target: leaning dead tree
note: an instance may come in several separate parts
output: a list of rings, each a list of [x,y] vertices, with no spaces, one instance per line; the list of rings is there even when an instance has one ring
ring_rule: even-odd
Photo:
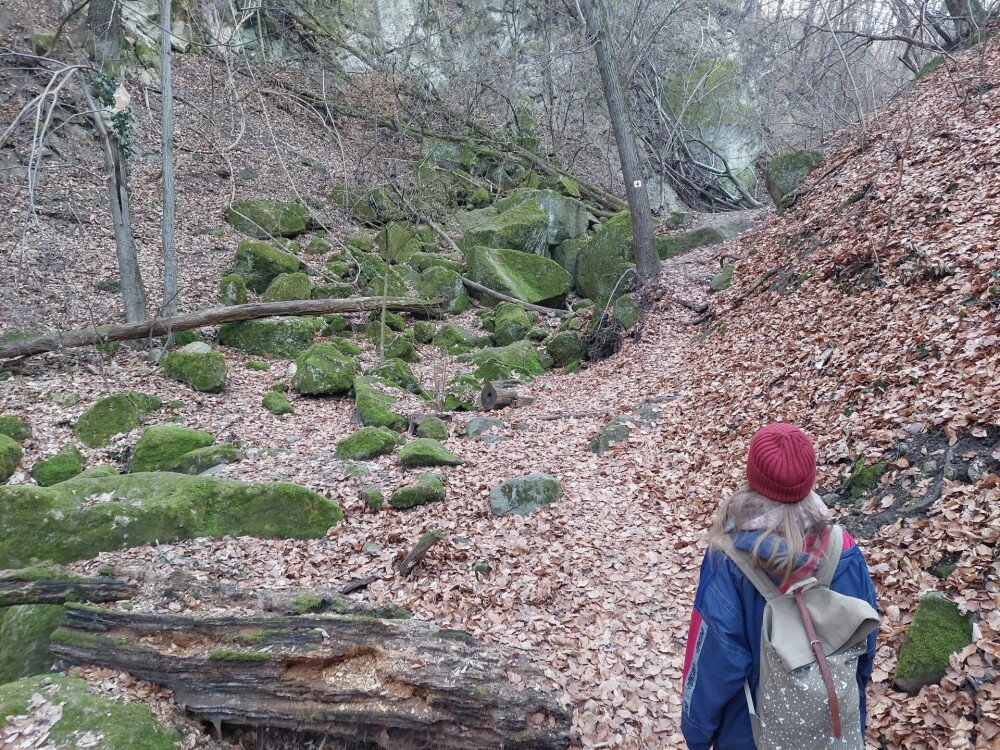
[[[72,663],[110,667],[173,689],[175,701],[200,718],[217,725],[290,730],[307,736],[388,749],[485,750],[561,750],[568,747],[571,718],[558,691],[535,665],[479,643],[464,631],[446,630],[421,621],[335,616],[289,617],[234,616],[205,618],[115,611],[69,605],[67,624],[52,635],[53,654]]]

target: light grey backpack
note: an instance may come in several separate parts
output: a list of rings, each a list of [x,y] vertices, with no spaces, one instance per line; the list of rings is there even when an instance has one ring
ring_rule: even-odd
[[[842,553],[843,531],[836,525],[831,531],[829,544],[815,576],[794,584],[783,595],[767,574],[751,562],[750,556],[729,544],[725,551],[766,600],[760,644],[760,675],[755,702],[747,680],[744,685],[757,750],[811,750],[820,748],[861,749],[865,746],[860,727],[860,702],[856,676],[859,660],[866,653],[868,636],[878,623],[878,613],[865,601],[830,591],[829,586]]]

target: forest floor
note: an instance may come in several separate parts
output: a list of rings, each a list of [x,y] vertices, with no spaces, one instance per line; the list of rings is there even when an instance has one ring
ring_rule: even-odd
[[[89,350],[37,357],[0,387],[0,411],[28,415],[34,428],[23,467],[72,441],[71,424],[88,405],[107,393],[132,388],[181,402],[180,423],[244,444],[249,458],[223,470],[222,477],[299,482],[340,501],[347,519],[319,540],[203,539],[103,554],[73,568],[92,573],[108,565],[144,585],[138,608],[199,612],[242,604],[201,602],[164,584],[177,573],[243,590],[331,588],[369,573],[377,578],[357,599],[404,606],[416,615],[528,656],[565,690],[574,708],[574,731],[582,747],[680,748],[681,662],[706,529],[722,495],[739,485],[748,437],[766,421],[794,420],[817,441],[822,488],[840,492],[855,461],[892,460],[866,506],[843,510],[867,554],[883,606],[867,739],[870,748],[988,748],[1000,738],[1000,495],[998,474],[944,482],[939,500],[920,517],[892,515],[901,491],[922,492],[914,461],[899,445],[931,434],[945,443],[994,439],[1000,420],[1000,251],[996,231],[1000,218],[1000,52],[992,40],[982,52],[950,62],[871,119],[863,144],[848,138],[833,146],[793,208],[724,247],[701,249],[667,263],[660,287],[665,292],[616,355],[569,375],[549,372],[530,384],[531,405],[502,413],[504,440],[492,443],[460,437],[471,414],[456,414],[447,447],[466,461],[463,467],[446,468],[448,499],[407,513],[369,511],[335,453],[335,442],[354,430],[351,400],[293,398],[296,413],[276,419],[262,409],[260,399],[288,368],[278,360],[264,373],[243,367],[249,357],[227,349],[230,381],[225,394],[197,394],[162,377],[146,353],[123,348],[110,357]],[[222,217],[230,195],[290,198],[296,188],[321,204],[333,183],[347,175],[339,165],[364,162],[370,134],[362,123],[343,122],[344,154],[330,148],[329,134],[261,100],[245,133],[226,151],[209,147],[242,131],[238,115],[206,124],[195,107],[179,107],[182,286],[186,304],[214,305],[217,281],[239,238]],[[81,153],[82,165],[47,181],[37,200],[51,214],[4,225],[0,330],[60,327],[110,319],[119,300],[93,287],[115,269],[93,153]],[[893,690],[890,678],[903,634],[921,593],[938,590],[979,616],[975,643],[956,657],[943,683],[911,696]],[[133,180],[142,259],[156,298],[158,208],[154,129],[136,93],[141,123]],[[492,517],[487,496],[498,480],[537,471],[556,475],[566,492],[560,501],[529,516]],[[633,411],[651,397],[660,412],[654,422],[636,422],[630,438],[600,457],[587,450],[591,437],[614,415]],[[126,699],[147,700],[165,717],[178,714],[163,692],[104,670],[83,670],[97,687]],[[714,298],[706,322],[670,298],[702,302],[724,256],[739,259],[732,287]],[[398,579],[391,563],[431,528],[447,534],[408,579]],[[197,60],[180,64],[178,91],[214,91],[209,63]],[[368,481],[393,490],[407,477],[390,456],[371,461]],[[427,347],[415,372],[427,383],[452,363]],[[104,451],[86,451],[90,464],[124,456],[139,435],[133,434]],[[13,169],[0,187],[15,207],[26,200]],[[216,746],[188,722],[185,746]],[[942,580],[930,572],[944,558],[956,560],[955,571]],[[333,236],[352,229],[329,205]],[[472,571],[478,560],[490,561],[488,575]],[[878,515],[883,527],[858,521]]]

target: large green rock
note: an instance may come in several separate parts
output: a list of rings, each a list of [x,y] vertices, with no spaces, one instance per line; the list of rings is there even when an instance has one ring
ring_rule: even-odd
[[[421,228],[407,222],[391,222],[379,232],[376,238],[381,256],[392,263],[402,263],[408,261],[413,254],[423,250],[427,235],[425,228]]]
[[[221,353],[211,351],[206,343],[194,342],[164,356],[160,362],[166,377],[190,385],[194,390],[202,392],[219,392],[226,386],[228,368],[225,358]]]
[[[372,253],[355,252],[350,260],[349,267],[351,274],[356,270],[361,291],[364,296],[380,296],[399,297],[407,295],[407,288],[404,280],[396,269],[391,267],[380,257]]]
[[[495,308],[493,337],[499,345],[505,346],[525,338],[531,328],[533,321],[528,315],[522,306],[513,303],[499,302]]]
[[[564,367],[574,362],[582,359],[586,352],[586,348],[580,337],[572,331],[563,331],[552,337],[546,344],[546,351],[553,361],[555,366]]]
[[[61,563],[90,558],[100,552],[153,543],[201,537],[253,535],[268,538],[319,538],[343,518],[338,503],[303,487],[286,483],[247,483],[213,477],[154,472],[89,478],[77,477],[45,489],[28,485],[0,486],[0,546],[0,569],[23,567],[35,558]]]
[[[460,276],[456,271],[437,266],[428,267],[421,275],[418,290],[423,297],[429,300],[440,300],[446,313],[456,315],[466,311],[472,306],[463,282]]]
[[[563,300],[571,287],[571,275],[561,266],[549,258],[509,249],[496,249],[474,245],[465,252],[466,274],[471,280],[520,300],[531,303],[557,305]]]
[[[453,355],[463,354],[477,348],[489,345],[490,341],[489,337],[481,336],[468,329],[452,323],[443,323],[433,338],[433,344],[441,350]]]
[[[352,284],[344,282],[330,283],[318,284],[312,288],[310,293],[311,299],[348,299],[356,294],[356,290]]]
[[[293,358],[312,344],[317,331],[317,319],[301,317],[275,317],[224,324],[219,328],[219,340],[221,344],[253,355],[286,358]]]
[[[69,445],[58,454],[49,458],[38,461],[32,468],[30,473],[33,480],[40,486],[46,487],[69,479],[83,472],[85,459],[81,451],[75,445]]]
[[[960,613],[956,605],[935,592],[922,597],[903,641],[893,679],[896,688],[908,692],[915,692],[924,686],[938,683],[945,676],[951,654],[960,651],[973,641],[973,629],[971,617]]]
[[[32,430],[29,424],[23,419],[10,415],[0,416],[0,435],[4,435],[19,443],[32,436]]]
[[[23,453],[21,447],[11,438],[6,435],[0,434],[0,483],[6,482],[13,474],[22,457]]]
[[[785,208],[790,201],[794,192],[817,166],[822,160],[823,156],[821,152],[813,150],[796,150],[777,155],[768,162],[765,172],[765,185],[769,194],[778,208]]]
[[[442,477],[435,473],[426,473],[418,476],[414,483],[396,490],[390,497],[389,503],[392,508],[399,510],[405,510],[433,502],[439,502],[444,500],[446,496],[446,488]]]
[[[270,391],[262,398],[262,404],[268,411],[277,416],[289,414],[294,412],[294,407],[287,397],[283,394],[275,391]]]
[[[409,266],[418,272],[423,272],[430,268],[437,267],[443,268],[454,271],[459,271],[462,266],[461,261],[452,256],[441,253],[421,252],[417,252],[412,254],[407,262]]]
[[[399,450],[399,462],[401,466],[408,468],[440,466],[457,466],[465,463],[462,459],[448,450],[439,441],[429,438],[418,438],[408,443]]]
[[[25,605],[0,608],[0,685],[22,678],[50,672],[55,660],[49,649],[50,636],[65,620],[65,611],[62,605]]]
[[[576,263],[576,289],[581,296],[606,304],[614,296],[626,293],[634,283],[634,275],[629,269],[634,268],[634,256],[631,244],[632,240],[631,214],[627,210],[618,213],[608,219],[578,252]]]
[[[467,356],[477,366],[473,374],[482,381],[514,379],[530,379],[545,372],[552,364],[551,358],[528,341],[518,341],[507,346],[486,348]]]
[[[472,373],[457,373],[446,385],[442,407],[448,411],[462,410],[467,411],[474,411],[477,407],[482,389],[482,384]]]
[[[296,391],[305,395],[336,395],[346,393],[351,390],[358,367],[357,361],[351,357],[344,354],[335,343],[321,343],[313,346],[300,354],[296,362],[296,369],[291,381],[291,387]]]
[[[400,437],[395,431],[382,427],[364,427],[337,443],[337,454],[340,459],[349,461],[366,460],[391,453],[399,443]]]
[[[362,423],[367,426],[378,427],[386,427],[402,433],[408,426],[408,420],[406,416],[393,411],[396,402],[396,398],[377,389],[372,380],[367,378],[356,378],[354,382],[355,401]]]
[[[135,446],[129,464],[129,473],[165,471],[173,471],[178,465],[182,457],[191,451],[212,445],[214,439],[211,434],[203,431],[168,425],[157,425],[146,429]]]
[[[422,438],[426,438],[441,441],[446,440],[449,436],[449,432],[448,425],[443,420],[436,417],[427,417],[418,424],[416,430],[417,437]]]
[[[407,363],[397,358],[389,358],[379,365],[368,370],[365,374],[374,377],[415,395],[419,395],[423,393],[420,383]]]
[[[517,207],[528,205],[536,207],[547,216],[547,245],[556,246],[566,240],[580,237],[586,232],[588,224],[588,212],[586,206],[578,200],[564,196],[552,190],[538,190],[526,188],[520,188],[512,192],[510,196],[494,204],[501,215]],[[494,247],[512,247],[512,245],[484,243]]]
[[[227,212],[227,220],[238,230],[248,235],[262,239],[274,237],[294,237],[306,231],[310,224],[308,208],[299,203],[284,203],[272,200],[245,200],[234,202]]]
[[[224,275],[220,282],[220,298],[223,304],[228,306],[246,304],[248,301],[248,296],[246,280],[241,274],[234,273]]]
[[[37,726],[45,726],[49,721],[47,746],[74,750],[177,750],[182,738],[175,729],[163,727],[156,722],[149,707],[141,703],[125,705],[92,693],[85,680],[57,675],[37,675],[0,686],[0,724],[15,716],[37,717]]]
[[[463,248],[468,249],[480,246],[498,248],[509,248],[531,254],[544,255],[548,250],[549,222],[548,215],[532,202],[526,202],[494,216],[489,217],[465,232],[462,241]]]
[[[375,351],[385,358],[399,359],[405,362],[418,362],[421,358],[410,337],[406,334],[394,332],[386,326],[384,332],[384,336],[380,334],[381,326],[377,324],[372,327],[370,335]]]
[[[563,495],[562,487],[554,477],[543,473],[535,473],[508,480],[494,487],[490,493],[491,512],[497,517],[511,514],[526,515],[552,503]]]
[[[141,418],[151,412],[160,408],[162,402],[156,397],[134,391],[129,391],[111,395],[100,400],[82,414],[74,426],[74,435],[87,446],[93,448],[105,446],[113,436],[131,431],[139,426]]]
[[[586,244],[588,239],[582,238],[569,239],[561,243],[553,249],[552,258],[564,268],[570,275],[572,284],[575,288],[577,276],[577,263],[579,254],[581,250]]]
[[[293,273],[282,273],[272,280],[263,294],[263,301],[267,302],[301,300],[306,300],[311,298],[312,285],[307,275],[301,271]]]
[[[221,443],[191,450],[182,455],[171,470],[181,474],[198,475],[215,467],[227,464],[236,463],[244,459],[245,455],[241,449],[235,445],[228,443]]]
[[[269,243],[246,240],[239,243],[236,253],[233,272],[242,276],[249,288],[258,293],[263,293],[271,282],[281,274],[299,272],[302,267],[301,261],[295,256],[280,249]]]

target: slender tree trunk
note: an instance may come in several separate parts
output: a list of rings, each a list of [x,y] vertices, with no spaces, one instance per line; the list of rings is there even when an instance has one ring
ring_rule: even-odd
[[[100,64],[104,73],[112,76],[116,75],[121,61],[122,41],[122,30],[121,9],[118,0],[90,0],[88,15],[88,30],[92,38],[94,59]]]
[[[608,22],[603,0],[582,0],[581,5],[584,14],[588,36],[594,43],[598,66],[618,151],[632,220],[633,234],[632,240],[637,274],[642,286],[658,279],[661,269],[661,264],[652,242],[652,224],[648,193],[641,179],[635,142],[625,107],[621,83],[608,32]]]
[[[178,258],[174,240],[175,200],[173,153],[173,117],[171,53],[172,0],[161,0],[161,42],[162,140],[163,202],[162,213],[163,296],[162,315],[166,318],[176,314],[179,301],[178,280]],[[168,345],[173,343],[172,331],[168,336]]]

